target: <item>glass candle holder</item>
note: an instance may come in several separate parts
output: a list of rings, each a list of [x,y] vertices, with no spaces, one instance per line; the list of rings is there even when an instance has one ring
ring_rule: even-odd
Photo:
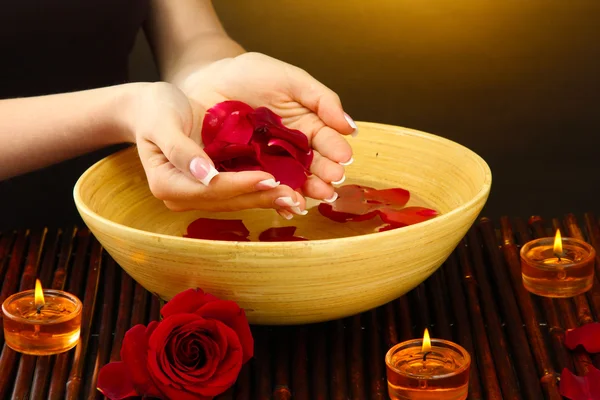
[[[526,243],[521,249],[520,253],[523,284],[528,291],[540,296],[559,298],[572,297],[587,292],[593,286],[595,259],[596,253],[594,248],[586,242],[573,238],[562,238],[558,237],[562,243],[562,251],[557,253],[555,246],[556,238],[541,238]]]
[[[48,289],[43,289],[43,306],[36,306],[34,289],[17,293],[7,298],[2,305],[4,331],[6,344],[15,351],[26,354],[37,355],[49,355],[61,353],[69,350],[77,344],[80,334],[82,303],[76,296],[63,291]]]
[[[452,342],[440,339],[431,339],[431,350],[423,352],[423,339],[416,339],[401,343],[391,348],[386,355],[388,390],[389,395],[392,400],[414,399],[423,400],[462,400],[467,399],[471,358],[468,352],[460,346]]]

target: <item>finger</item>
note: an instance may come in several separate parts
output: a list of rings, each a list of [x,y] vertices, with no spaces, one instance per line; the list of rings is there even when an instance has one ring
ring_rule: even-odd
[[[196,179],[207,187],[215,176],[216,177],[219,173],[215,168],[212,161],[200,146],[199,144],[179,130],[172,127],[155,130],[149,139],[159,148],[169,162],[183,173]]]
[[[303,186],[303,190],[306,195],[311,198],[328,202],[332,202],[336,200],[337,197],[333,186],[325,182],[315,175],[311,175],[307,180]]]
[[[234,209],[260,208],[265,209],[272,208],[279,211],[286,211],[296,215],[305,215],[306,202],[304,198],[287,186],[281,186],[269,191],[257,192],[238,196],[227,201],[228,205]]]
[[[178,199],[171,201],[165,201],[165,203],[170,209],[178,211],[183,211],[199,209],[210,211],[233,211],[257,208],[273,209],[290,212],[297,214],[302,214],[305,207],[305,199],[287,186],[278,186],[276,188],[266,191],[243,194],[235,197],[219,201],[210,201],[202,198],[195,200],[185,200]]]
[[[295,72],[290,74],[290,86],[293,97],[303,105],[318,115],[321,120],[327,125],[342,134],[352,134],[354,137],[358,132],[356,124],[350,116],[344,112],[339,96],[333,91],[318,81],[305,71],[295,67]]]
[[[267,191],[279,186],[279,182],[275,181],[270,174],[260,171],[228,172],[222,173],[215,177],[208,188],[196,180],[183,174],[178,170],[166,163],[151,172],[149,182],[152,193],[161,200],[187,203],[204,202],[210,202],[217,203],[240,195],[263,191]]]
[[[352,148],[346,140],[334,130],[326,126],[324,126],[312,136],[312,147],[324,157],[343,165],[349,165],[352,161]]]
[[[344,181],[345,171],[343,166],[327,158],[322,156],[318,151],[314,151],[314,157],[310,169],[311,172],[326,183],[340,184]]]

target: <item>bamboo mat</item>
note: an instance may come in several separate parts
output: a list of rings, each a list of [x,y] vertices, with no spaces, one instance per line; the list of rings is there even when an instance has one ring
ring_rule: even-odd
[[[552,236],[554,228],[561,227],[564,236],[584,238],[600,249],[600,226],[595,216],[587,214],[579,221],[571,214],[548,222],[533,216],[529,221],[505,218],[495,222],[485,218],[477,222],[441,269],[410,293],[375,310],[341,320],[305,326],[271,327],[254,327],[255,358],[243,368],[235,387],[217,399],[222,400],[347,400],[387,399],[384,354],[396,342],[421,337],[426,326],[433,336],[458,342],[469,351],[473,359],[470,381],[469,399],[561,399],[557,389],[556,375],[565,367],[582,376],[590,365],[600,366],[600,358],[580,351],[571,352],[563,346],[564,330],[600,319],[600,286],[597,277],[592,291],[574,298],[554,300],[530,295],[522,286],[518,251],[521,245],[535,237]],[[94,388],[100,366],[119,359],[119,348],[126,330],[133,325],[158,319],[159,302],[122,271],[86,229],[71,228],[64,230],[29,230],[0,234],[0,302],[13,292],[33,288],[36,276],[40,278],[43,286],[67,290],[78,295],[84,302],[81,344],[69,352],[50,357],[22,356],[8,348],[0,330],[0,399],[99,399],[104,397]],[[600,262],[596,260],[596,277],[600,276]]]

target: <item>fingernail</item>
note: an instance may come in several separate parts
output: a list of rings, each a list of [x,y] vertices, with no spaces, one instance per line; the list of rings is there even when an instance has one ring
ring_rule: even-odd
[[[332,203],[336,201],[338,197],[338,193],[336,192],[335,191],[332,197],[328,199],[324,199],[324,201],[328,203]]]
[[[275,179],[267,179],[262,181],[261,181],[256,184],[256,189],[259,190],[268,190],[276,187],[281,183],[278,181],[273,180]]]
[[[208,186],[212,179],[220,173],[211,165],[209,161],[205,159],[200,157],[196,157],[191,161],[190,166],[190,171],[193,176],[205,185]]]
[[[293,214],[290,212],[286,210],[277,210],[277,213],[282,217],[287,220],[291,220],[293,218]]]
[[[300,208],[296,206],[292,207],[291,208],[292,212],[298,215],[307,215],[308,213],[308,211],[306,210],[300,210]]]
[[[291,197],[280,197],[275,200],[274,203],[279,206],[284,207],[296,207],[301,203],[297,202],[294,202]]]
[[[348,123],[350,127],[354,129],[354,131],[351,135],[352,137],[356,137],[358,134],[358,129],[356,124],[352,118],[346,113],[344,113],[345,118]]]
[[[338,181],[334,181],[330,183],[333,185],[338,185],[342,184],[345,180],[346,179],[346,175],[344,174],[342,178]]]
[[[347,166],[352,164],[354,160],[352,156],[348,161],[344,162],[339,162],[339,164],[343,166]]]

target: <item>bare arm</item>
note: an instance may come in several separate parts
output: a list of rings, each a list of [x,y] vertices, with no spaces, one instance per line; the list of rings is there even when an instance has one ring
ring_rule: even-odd
[[[122,142],[133,141],[125,128],[122,109],[135,85],[123,85],[112,87],[62,94],[4,100],[0,100],[0,180],[47,166],[103,147]]]
[[[146,33],[153,50],[163,80],[176,83],[186,77],[197,69],[209,63],[225,58],[237,56],[245,52],[243,48],[229,37],[223,28],[210,0],[152,0],[150,18],[145,28]]]

